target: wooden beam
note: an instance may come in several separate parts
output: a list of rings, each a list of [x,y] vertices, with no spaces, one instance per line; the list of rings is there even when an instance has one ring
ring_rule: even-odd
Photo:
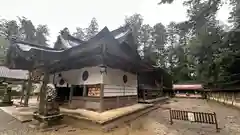
[[[104,84],[102,84],[104,83],[100,84],[100,112],[103,112],[104,108]]]
[[[32,74],[32,70],[29,70],[29,74],[28,83],[26,91],[26,95],[24,97],[24,106],[28,106],[28,105],[30,94],[32,87],[32,76],[33,78]]]

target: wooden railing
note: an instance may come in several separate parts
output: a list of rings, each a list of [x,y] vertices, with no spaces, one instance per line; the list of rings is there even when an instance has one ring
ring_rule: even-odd
[[[181,120],[193,122],[199,123],[214,124],[215,124],[216,128],[216,131],[219,132],[218,124],[215,111],[214,113],[197,112],[187,111],[179,110],[175,110],[169,109],[170,119],[170,124],[173,124],[173,119],[177,120]]]

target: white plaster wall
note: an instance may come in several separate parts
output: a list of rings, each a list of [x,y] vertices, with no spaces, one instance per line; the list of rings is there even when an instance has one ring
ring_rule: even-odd
[[[137,88],[135,87],[119,86],[115,85],[104,85],[104,97],[119,96],[124,96],[137,95]]]
[[[123,71],[118,69],[114,69],[107,67],[107,73],[103,75],[104,91],[104,97],[117,96],[122,96],[137,95],[137,75],[126,72]],[[127,83],[125,84],[123,81],[123,75],[126,75],[128,79]]]
[[[92,84],[98,84],[103,83],[103,79],[101,74],[100,71],[100,67],[86,67],[86,68],[70,70],[69,71],[65,71],[57,73],[56,72],[55,79],[53,79],[54,75],[51,75],[50,78],[50,82],[56,84],[58,79],[58,74],[60,73],[62,74],[62,78],[64,78],[66,82],[70,84],[71,85],[75,85]],[[88,71],[89,72],[89,76],[87,80],[85,81],[82,80],[82,75],[84,71]],[[55,80],[55,82],[52,81]]]
[[[137,95],[137,75],[126,72],[123,71],[118,69],[114,69],[107,67],[107,73],[105,74],[101,74],[100,71],[100,67],[86,67],[86,68],[70,70],[69,71],[65,71],[57,73],[55,75],[55,80],[53,75],[50,76],[50,82],[55,84],[59,81],[58,76],[59,73],[63,74],[62,75],[62,77],[66,82],[71,85],[79,85],[88,84],[86,85],[93,84],[99,84],[103,83],[104,85],[104,95],[105,97],[112,96],[122,96],[133,95]],[[82,80],[82,75],[84,71],[88,71],[89,72],[89,76],[87,80],[85,81]],[[123,75],[126,75],[128,79],[127,83],[123,83]],[[55,82],[52,81],[54,80]]]
[[[103,82],[104,84],[115,85],[123,85],[131,87],[137,87],[137,75],[126,72],[123,71],[118,69],[114,69],[107,67],[107,72],[103,77]],[[127,83],[125,84],[124,85],[123,79],[123,75],[127,75],[128,79]]]

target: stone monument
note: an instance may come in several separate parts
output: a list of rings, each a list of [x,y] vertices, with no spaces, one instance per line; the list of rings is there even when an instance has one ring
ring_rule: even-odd
[[[12,106],[13,104],[12,98],[11,95],[11,87],[7,84],[9,83],[2,83],[4,90],[4,94],[2,99],[0,103],[0,106]]]

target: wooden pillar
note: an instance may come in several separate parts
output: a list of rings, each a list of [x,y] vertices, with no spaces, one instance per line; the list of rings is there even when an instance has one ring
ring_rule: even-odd
[[[46,87],[49,81],[49,73],[46,71],[44,71],[44,76],[40,92],[40,98],[39,109],[39,113],[40,115],[44,115],[46,112],[45,111],[46,97]]]
[[[71,105],[73,94],[73,87],[72,84],[70,88],[69,101],[69,107]]]
[[[118,95],[116,100],[117,104],[117,108],[121,107],[120,106],[120,100]]]
[[[24,96],[26,88],[26,81],[24,81],[22,85],[22,89],[21,94],[20,104],[22,104],[22,100],[24,99]]]
[[[102,63],[103,65],[101,67],[100,65],[100,70],[102,82],[100,85],[100,112],[103,112],[104,108],[104,79],[107,72],[106,66],[104,64],[105,64],[104,57],[105,59],[106,53],[106,44],[102,44],[101,47],[101,53]]]
[[[145,89],[143,89],[142,91],[143,97],[144,102],[146,100]]]
[[[232,106],[235,100],[235,92],[233,92],[232,95]]]
[[[100,84],[100,112],[103,112],[104,110],[104,84]]]
[[[226,93],[224,91],[223,96],[223,103],[225,103],[225,101]]]
[[[29,99],[31,90],[32,90],[32,70],[29,71],[28,85],[26,91],[26,93],[24,99],[24,106],[28,106]]]
[[[83,85],[83,97],[86,97],[87,95],[87,89],[86,85]]]
[[[161,75],[161,95],[162,97],[164,93],[163,92],[163,85],[164,87],[163,82],[164,84],[163,78],[164,80],[163,75]]]

